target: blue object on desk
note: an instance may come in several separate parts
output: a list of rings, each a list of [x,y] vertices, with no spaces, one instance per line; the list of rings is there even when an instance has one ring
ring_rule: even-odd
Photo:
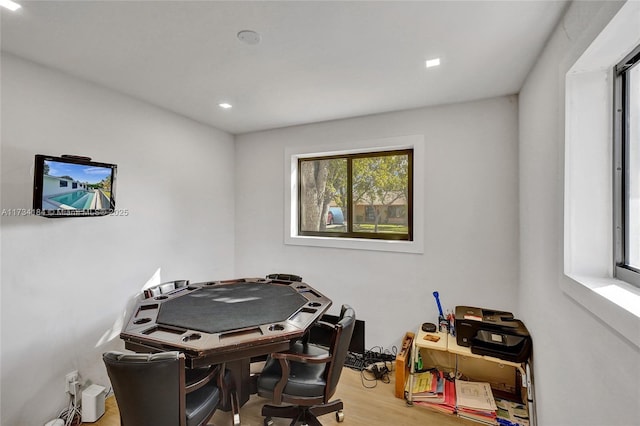
[[[444,318],[444,315],[439,298],[439,294],[438,291],[434,291],[433,294],[434,297],[436,301],[439,312],[439,316],[443,318]]]

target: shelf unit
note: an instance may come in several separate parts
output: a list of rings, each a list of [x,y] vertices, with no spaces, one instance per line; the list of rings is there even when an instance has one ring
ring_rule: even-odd
[[[443,332],[427,333],[419,329],[416,334],[413,343],[410,360],[409,382],[405,397],[408,404],[413,404],[413,397],[412,392],[415,373],[433,368],[470,380],[490,383],[495,396],[518,400],[528,407],[530,426],[536,426],[533,390],[533,382],[528,361],[521,363],[513,362],[490,356],[473,354],[471,348],[458,345],[455,337]],[[424,339],[427,335],[438,336],[440,340],[436,342]],[[421,371],[416,371],[416,364],[419,356],[423,362]]]

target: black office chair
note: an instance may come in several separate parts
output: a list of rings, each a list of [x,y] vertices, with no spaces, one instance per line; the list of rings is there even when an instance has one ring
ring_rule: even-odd
[[[276,281],[295,282],[300,282],[302,281],[302,277],[297,275],[292,274],[278,273],[274,273],[267,275],[266,278],[269,279]]]
[[[220,387],[219,366],[185,372],[185,356],[177,352],[165,352],[154,354],[129,354],[113,351],[102,354],[120,413],[121,426],[205,426],[216,410],[222,397]]]
[[[332,329],[331,343],[328,349],[313,344],[304,339],[294,343],[289,351],[270,355],[258,379],[257,387],[258,395],[272,400],[276,405],[264,405],[262,411],[265,426],[273,425],[272,417],[293,419],[291,425],[301,422],[306,425],[317,426],[321,424],[316,417],[332,412],[336,412],[336,420],[341,423],[344,419],[342,400],[329,401],[336,389],[348,350],[356,319],[354,310],[349,305],[342,305],[340,320],[335,325],[320,321],[313,326]]]
[[[156,285],[152,287],[145,289],[143,293],[145,298],[150,298],[158,296],[168,293],[178,288],[184,287],[189,285],[189,280],[175,280]]]

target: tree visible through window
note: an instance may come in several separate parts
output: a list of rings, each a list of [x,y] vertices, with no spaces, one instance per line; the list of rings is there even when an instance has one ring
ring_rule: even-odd
[[[299,209],[299,235],[406,240],[412,240],[412,163],[413,150],[403,150],[308,158],[300,158],[298,166]]]

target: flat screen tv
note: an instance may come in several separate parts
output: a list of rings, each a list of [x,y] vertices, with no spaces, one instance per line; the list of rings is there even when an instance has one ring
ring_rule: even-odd
[[[117,165],[95,162],[88,158],[75,156],[63,156],[59,157],[44,155],[36,155],[34,169],[33,200],[33,209],[35,214],[46,217],[66,217],[99,216],[108,215],[114,212],[115,206],[115,188]]]

